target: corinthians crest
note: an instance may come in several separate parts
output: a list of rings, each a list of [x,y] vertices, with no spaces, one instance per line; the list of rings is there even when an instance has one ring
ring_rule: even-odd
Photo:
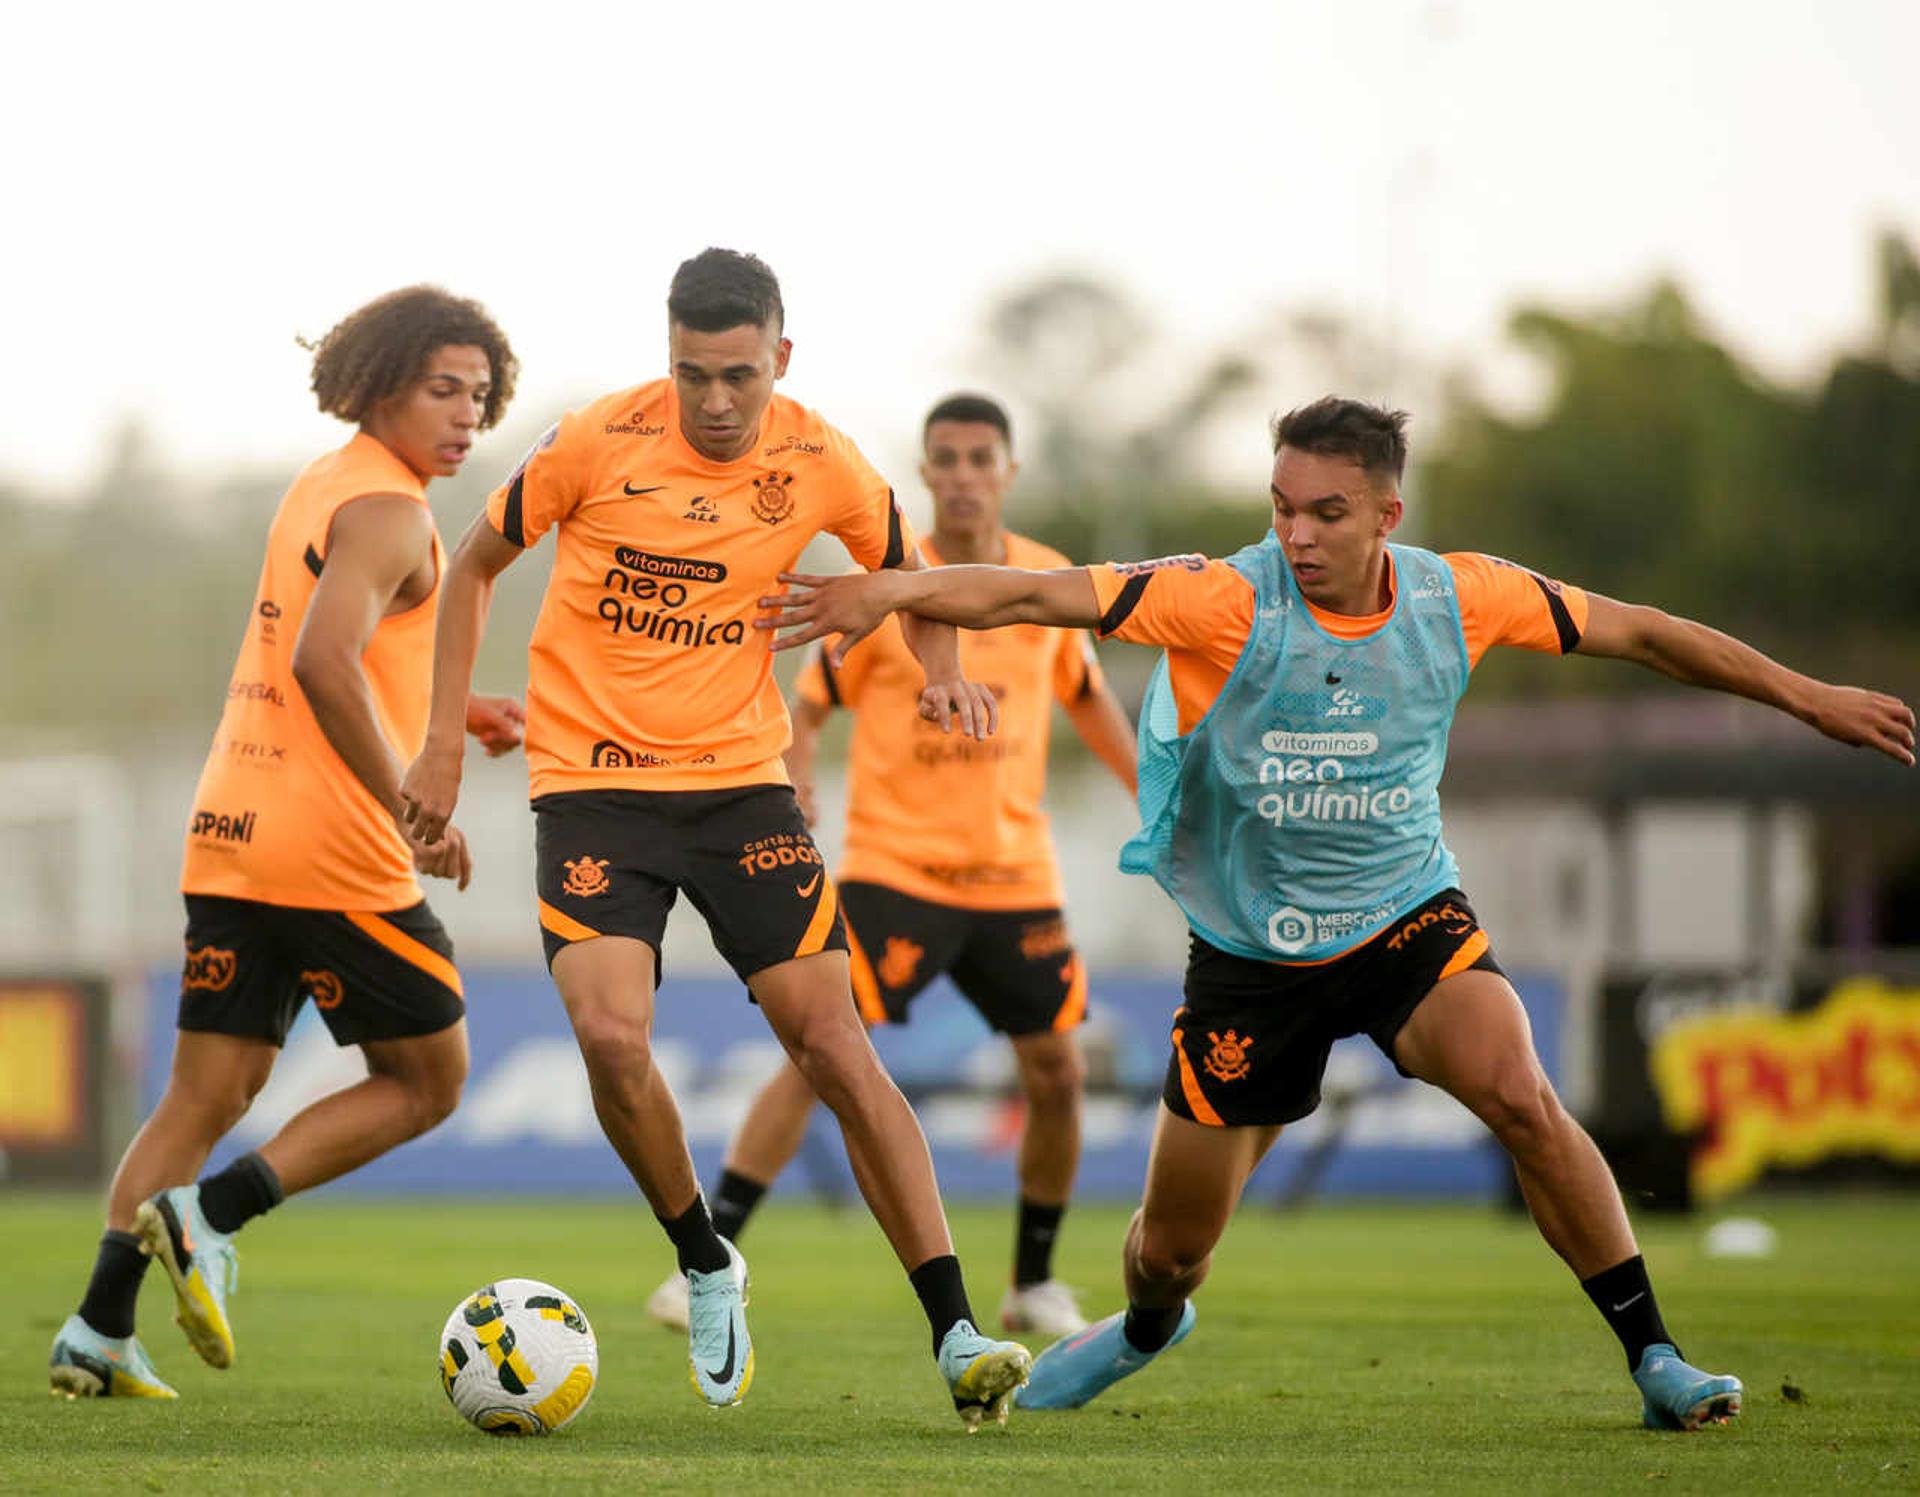
[[[1246,1052],[1254,1046],[1252,1037],[1241,1038],[1231,1027],[1224,1036],[1210,1031],[1208,1037],[1212,1045],[1203,1062],[1205,1070],[1223,1083],[1243,1078],[1251,1071]]]
[[[789,489],[794,477],[790,472],[775,472],[753,480],[755,496],[752,502],[752,511],[756,518],[770,525],[777,525],[791,516],[796,503]]]

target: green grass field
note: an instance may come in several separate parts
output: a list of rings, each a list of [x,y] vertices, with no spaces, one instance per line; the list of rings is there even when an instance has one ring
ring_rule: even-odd
[[[247,1229],[235,1316],[239,1359],[223,1374],[200,1365],[174,1328],[164,1275],[148,1275],[141,1331],[179,1402],[50,1400],[43,1369],[50,1338],[81,1292],[99,1227],[90,1198],[0,1193],[11,1311],[0,1325],[0,1491],[280,1491],[809,1490],[1029,1492],[1072,1490],[1686,1490],[1726,1492],[1920,1486],[1920,1200],[1889,1197],[1764,1199],[1747,1206],[1779,1228],[1780,1252],[1768,1261],[1711,1261],[1700,1252],[1704,1220],[1642,1222],[1642,1237],[1671,1326],[1697,1361],[1746,1379],[1746,1415],[1732,1427],[1683,1436],[1644,1433],[1616,1343],[1526,1222],[1485,1209],[1382,1205],[1243,1210],[1224,1244],[1192,1338],[1152,1368],[1077,1414],[1015,1414],[1010,1427],[966,1438],[930,1363],[924,1319],[869,1219],[775,1201],[745,1235],[754,1275],[755,1384],[739,1409],[708,1411],[688,1386],[683,1340],[645,1321],[641,1302],[670,1263],[665,1242],[639,1204],[301,1201]],[[435,1337],[446,1314],[473,1287],[507,1274],[555,1281],[584,1305],[600,1337],[601,1383],[576,1425],[549,1440],[491,1440],[459,1421],[437,1386]],[[1086,1206],[1069,1214],[1058,1266],[1097,1315],[1118,1306],[1116,1251],[1126,1212]],[[954,1225],[981,1315],[996,1307],[1011,1237],[1010,1209],[964,1207]]]

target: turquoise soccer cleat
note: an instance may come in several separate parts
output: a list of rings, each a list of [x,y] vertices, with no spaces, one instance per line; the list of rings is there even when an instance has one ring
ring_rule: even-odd
[[[713,1407],[737,1405],[748,1391],[754,1373],[754,1353],[743,1312],[748,1302],[749,1279],[746,1261],[732,1243],[721,1239],[729,1256],[728,1267],[710,1272],[689,1271],[686,1276],[686,1307],[691,1381],[702,1398]]]
[[[1101,1320],[1077,1336],[1059,1342],[1047,1349],[1033,1365],[1031,1378],[1016,1399],[1022,1409],[1070,1409],[1082,1407],[1114,1383],[1138,1371],[1189,1334],[1198,1316],[1191,1300],[1184,1305],[1174,1334],[1160,1351],[1142,1353],[1127,1341],[1124,1332],[1125,1311]]]
[[[49,1362],[50,1392],[68,1398],[113,1396],[164,1399],[178,1398],[177,1391],[162,1381],[137,1337],[112,1338],[96,1332],[76,1313],[63,1324],[54,1340]]]
[[[216,1369],[230,1367],[234,1357],[234,1343],[226,1311],[226,1300],[238,1285],[237,1254],[229,1235],[212,1229],[201,1212],[197,1184],[164,1190],[143,1203],[136,1212],[135,1229],[144,1250],[164,1267],[176,1291],[176,1320],[201,1358]]]
[[[1657,1343],[1647,1346],[1633,1377],[1643,1395],[1643,1423],[1649,1430],[1694,1431],[1707,1424],[1724,1424],[1740,1414],[1744,1386],[1736,1376],[1709,1374],[1684,1362],[1671,1344]]]
[[[1017,1342],[993,1340],[982,1335],[970,1321],[962,1319],[945,1333],[937,1353],[937,1364],[948,1385],[955,1409],[969,1434],[975,1433],[987,1418],[1004,1425],[1007,1421],[1011,1396],[1026,1381],[1034,1362],[1029,1350]]]

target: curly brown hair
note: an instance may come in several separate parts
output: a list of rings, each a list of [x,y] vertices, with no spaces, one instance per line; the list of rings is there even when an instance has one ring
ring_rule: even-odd
[[[480,428],[492,428],[503,416],[512,397],[518,365],[507,338],[482,305],[431,285],[414,285],[383,295],[346,316],[315,343],[302,338],[296,341],[313,352],[311,387],[322,411],[354,424],[362,423],[380,403],[403,392],[423,375],[435,350],[450,345],[479,346],[488,356],[491,380]]]

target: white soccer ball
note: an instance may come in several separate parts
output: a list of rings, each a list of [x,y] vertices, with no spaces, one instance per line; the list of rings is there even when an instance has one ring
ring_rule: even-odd
[[[597,1380],[597,1342],[583,1311],[561,1291],[537,1280],[501,1279],[476,1291],[455,1307],[442,1332],[438,1349],[442,1385],[452,1405],[477,1428],[499,1435],[543,1435],[559,1429],[574,1419],[587,1404]]]

